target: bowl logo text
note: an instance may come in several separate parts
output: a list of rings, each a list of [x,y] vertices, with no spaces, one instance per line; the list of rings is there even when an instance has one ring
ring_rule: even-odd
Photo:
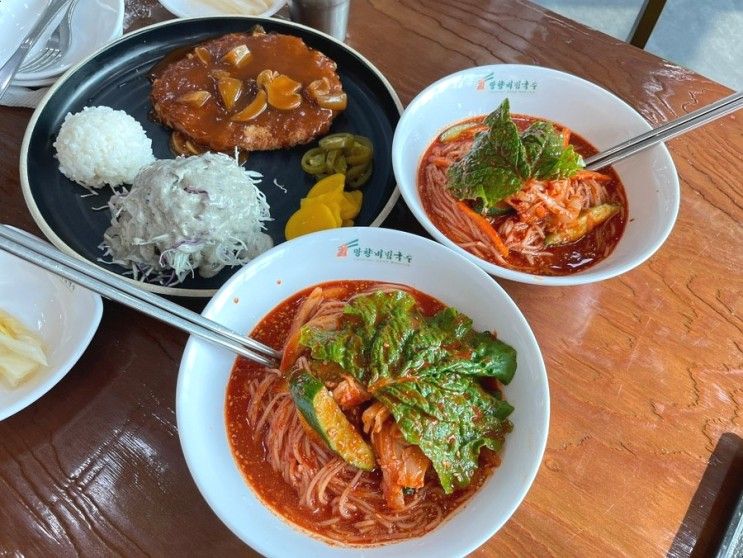
[[[357,238],[356,239],[337,246],[336,257],[341,258],[350,258],[358,260],[366,260],[405,265],[410,265],[413,260],[413,256],[398,249],[391,247],[380,247],[362,246]]]
[[[538,85],[536,81],[523,80],[519,79],[507,79],[496,78],[494,73],[492,71],[476,82],[475,89],[479,91],[498,91],[521,92],[532,92],[536,90]]]

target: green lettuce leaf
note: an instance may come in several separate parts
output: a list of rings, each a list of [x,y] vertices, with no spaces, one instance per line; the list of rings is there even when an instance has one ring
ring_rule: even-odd
[[[425,317],[417,310],[414,297],[403,291],[375,293],[357,297],[346,306],[345,313],[349,318],[339,330],[330,332],[306,326],[300,332],[300,343],[309,348],[312,359],[337,364],[365,385],[369,392],[390,410],[407,442],[418,445],[431,461],[446,493],[467,486],[477,468],[479,453],[482,447],[498,450],[511,426],[507,418],[514,408],[497,395],[482,388],[478,378],[493,377],[506,384],[512,380],[516,367],[516,351],[487,332],[474,332],[471,319],[453,308],[446,308],[431,317]]]
[[[485,446],[496,452],[501,448],[505,434],[511,430],[511,423],[505,419],[514,408],[505,401],[497,399],[484,390],[470,377],[453,374],[440,374],[423,381],[395,383],[376,393],[375,397],[390,409],[407,442],[417,444],[431,461],[445,492],[450,494],[453,490],[468,486],[477,469],[480,449]]]
[[[528,163],[531,169],[530,176],[532,178],[547,180],[569,177],[583,167],[583,160],[575,151],[572,145],[565,147],[563,143],[563,137],[555,128],[553,124],[543,121],[538,121],[528,127],[521,136],[521,140],[524,146]]]
[[[469,152],[448,169],[448,186],[453,196],[462,200],[475,200],[483,209],[483,213],[506,197],[519,191],[525,182],[532,178],[547,180],[569,177],[584,166],[583,161],[571,145],[564,147],[561,135],[551,123],[543,121],[536,122],[520,134],[510,115],[510,103],[506,98],[499,107],[484,120],[490,129],[477,135]]]
[[[489,131],[482,133],[477,136],[469,153],[449,168],[449,187],[456,198],[463,199],[481,199],[489,205],[518,191],[529,174],[530,168],[527,162],[525,149],[520,139],[518,130],[510,116],[508,98],[498,108],[485,119],[485,123],[490,127]]]

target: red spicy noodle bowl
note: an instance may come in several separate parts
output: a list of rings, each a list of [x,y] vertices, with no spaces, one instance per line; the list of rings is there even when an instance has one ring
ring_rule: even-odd
[[[509,382],[515,370],[515,351],[490,333],[472,331],[469,318],[435,299],[410,287],[366,281],[341,281],[318,285],[300,292],[280,304],[260,321],[250,336],[285,351],[281,366],[273,369],[238,358],[228,381],[225,412],[228,435],[235,462],[260,499],[282,518],[332,543],[359,546],[387,543],[419,536],[435,528],[480,487],[500,461],[497,453],[512,425],[505,417],[514,409],[502,398],[502,385]],[[456,449],[476,447],[468,463],[455,463],[458,453],[445,454],[456,445]],[[466,420],[449,431],[438,429],[451,420]],[[451,402],[429,394],[447,392]],[[344,350],[351,359],[346,361],[340,355]],[[350,362],[344,369],[337,362]]]
[[[418,172],[418,188],[423,207],[435,226],[453,242],[479,258],[507,268],[538,275],[567,275],[587,268],[606,258],[618,244],[627,220],[627,203],[622,183],[613,168],[603,169],[601,173],[579,169],[569,176],[550,179],[529,178],[524,180],[520,190],[503,198],[489,213],[482,211],[475,200],[458,198],[451,190],[449,169],[469,154],[478,134],[488,132],[483,116],[459,122],[437,137],[424,154]],[[563,138],[566,146],[571,146],[578,155],[586,157],[596,154],[597,150],[579,135],[556,123],[550,123]],[[546,121],[531,116],[515,114],[510,116],[519,132],[523,133],[533,124]],[[449,130],[464,129],[452,139]]]

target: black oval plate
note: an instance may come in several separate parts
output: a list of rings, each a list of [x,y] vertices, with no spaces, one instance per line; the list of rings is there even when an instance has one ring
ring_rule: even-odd
[[[24,197],[34,219],[46,236],[60,249],[88,260],[120,276],[125,271],[123,267],[101,263],[99,246],[110,221],[109,209],[97,211],[92,208],[104,206],[112,193],[106,187],[96,196],[80,197],[88,192],[59,173],[53,143],[66,114],[79,111],[86,106],[103,105],[125,111],[141,123],[152,142],[155,156],[163,159],[175,157],[169,147],[169,130],[151,119],[149,70],[164,56],[176,48],[192,45],[230,32],[246,32],[259,23],[269,32],[277,32],[299,36],[311,47],[321,51],[337,63],[339,75],[349,98],[348,108],[334,120],[330,133],[348,131],[371,138],[375,147],[374,174],[365,187],[362,211],[356,220],[358,226],[378,226],[388,214],[398,196],[391,164],[391,149],[394,130],[402,109],[399,98],[382,74],[360,55],[342,43],[305,27],[274,19],[237,17],[214,17],[169,21],[139,30],[107,46],[71,70],[58,81],[33,115],[23,141],[20,168]],[[314,181],[301,170],[301,155],[315,143],[291,149],[250,154],[246,167],[264,174],[261,190],[266,194],[273,221],[267,224],[267,231],[276,245],[284,241],[284,225]],[[145,288],[164,294],[184,296],[210,296],[239,268],[230,268],[209,279],[196,276],[170,288],[151,283],[137,283]],[[286,193],[274,184],[274,179],[286,188]]]

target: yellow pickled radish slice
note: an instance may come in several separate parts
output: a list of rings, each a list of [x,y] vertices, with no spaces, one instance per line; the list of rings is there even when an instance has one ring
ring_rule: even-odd
[[[345,192],[342,190],[333,190],[326,193],[309,196],[300,203],[311,202],[318,202],[323,203],[329,206],[337,206],[339,209],[339,215],[341,220],[354,218],[359,214],[361,206],[361,197],[355,194],[351,197],[349,192]]]
[[[326,195],[310,198],[303,198],[300,202],[300,208],[308,207],[314,205],[324,205],[329,208],[334,219],[334,227],[340,227],[342,223],[342,210],[339,198],[326,194]]]
[[[342,192],[345,184],[345,175],[341,173],[337,173],[326,177],[318,181],[308,192],[307,197],[313,197],[324,194],[336,192]]]
[[[307,234],[318,231],[332,228],[336,228],[336,220],[329,208],[323,204],[311,204],[306,207],[301,208],[291,216],[286,225],[285,230],[285,237],[289,240]]]
[[[363,195],[360,189],[348,192],[343,192],[344,201],[341,205],[342,212],[341,215],[344,220],[355,219],[360,212],[363,200]],[[344,207],[346,208],[344,212]]]

